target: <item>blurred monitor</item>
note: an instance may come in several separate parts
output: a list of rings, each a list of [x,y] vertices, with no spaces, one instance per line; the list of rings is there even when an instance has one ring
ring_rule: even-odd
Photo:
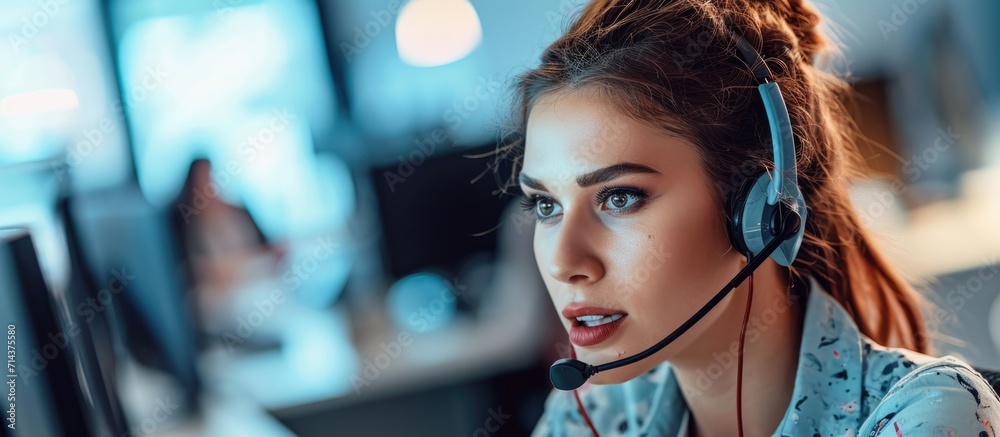
[[[122,331],[121,322],[109,312],[102,315],[88,310],[94,306],[102,304],[106,290],[99,289],[80,246],[79,233],[72,211],[70,198],[62,197],[57,204],[57,214],[65,231],[66,253],[70,262],[71,270],[68,286],[63,298],[68,326],[76,326],[78,351],[74,356],[78,374],[85,379],[86,402],[88,415],[96,435],[121,435],[127,427],[125,415],[119,396],[116,371],[119,358],[116,354],[121,339],[114,336]]]
[[[493,194],[498,187],[497,180],[485,164],[492,159],[467,157],[493,150],[494,144],[481,147],[464,149],[460,152],[441,153],[427,157],[420,164],[410,163],[412,171],[402,168],[400,162],[371,169],[370,177],[376,193],[381,222],[384,263],[392,277],[397,279],[422,270],[433,270],[442,273],[449,280],[459,273],[463,264],[473,256],[495,257],[497,245],[496,231],[504,208],[511,202],[511,197]]]
[[[196,367],[197,351],[196,320],[189,299],[189,283],[182,266],[177,244],[171,233],[166,212],[149,204],[134,185],[74,196],[71,208],[83,257],[91,261],[93,276],[99,290],[98,304],[81,310],[89,316],[91,312],[106,313],[110,311],[118,323],[125,345],[140,364],[167,372],[182,387],[186,397],[181,409],[194,406],[201,384]],[[112,302],[106,306],[99,302]]]
[[[21,229],[26,236],[30,236],[31,244],[19,246],[18,259],[23,264],[27,247],[32,249],[30,258],[41,276],[43,292],[32,292],[32,298],[44,299],[54,312],[54,321],[59,327],[43,326],[43,342],[23,351],[22,369],[40,372],[52,362],[66,361],[72,368],[75,385],[66,385],[52,396],[62,396],[80,403],[88,428],[79,433],[93,435],[118,435],[125,430],[125,420],[115,384],[113,337],[104,314],[88,315],[85,303],[96,295],[95,285],[88,265],[82,256],[75,224],[69,206],[69,180],[60,176],[60,168],[51,161],[38,161],[0,168],[0,228]],[[39,309],[31,309],[32,300],[23,305],[3,305],[23,319],[24,323],[49,323],[48,319],[37,319]],[[6,294],[5,299],[16,299],[18,287],[0,289]]]
[[[60,313],[66,303],[55,296],[43,277],[34,244],[26,228],[0,230],[0,320],[4,321],[9,346],[14,346],[13,367],[11,367],[9,352],[5,379],[6,409],[4,425],[9,436],[71,435],[108,435],[122,431],[113,424],[106,423],[100,415],[90,415],[101,407],[92,399],[91,383],[99,382],[99,377],[81,366],[78,353],[87,346],[79,336],[79,327],[73,327]],[[8,426],[13,415],[13,429]],[[10,379],[11,369],[16,376]],[[14,413],[9,410],[12,401]]]
[[[113,185],[129,178],[132,170],[122,109],[108,44],[102,1],[57,2],[0,2],[0,31],[5,37],[6,44],[0,44],[0,166],[53,158],[57,160],[60,174],[74,177],[74,190],[85,190]]]
[[[0,227],[26,227],[31,234],[39,253],[41,270],[47,282],[63,286],[69,278],[71,269],[65,250],[64,234],[55,209],[59,198],[65,193],[67,180],[60,178],[58,160],[44,160],[19,163],[14,165],[0,166]]]
[[[122,92],[128,103],[128,119],[133,135],[133,153],[140,190],[150,203],[161,208],[177,196],[193,157],[205,156],[212,162],[214,178],[222,199],[234,204],[244,204],[269,240],[294,232],[321,231],[342,217],[341,198],[325,195],[324,185],[337,184],[314,152],[330,140],[337,115],[333,88],[315,0],[253,0],[209,3],[202,0],[114,0],[109,3],[111,27],[118,56]]]

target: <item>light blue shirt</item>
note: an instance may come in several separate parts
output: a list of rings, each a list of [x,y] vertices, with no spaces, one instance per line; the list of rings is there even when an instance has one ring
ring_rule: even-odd
[[[968,365],[952,356],[933,358],[879,346],[863,335],[843,307],[810,277],[810,286],[797,371],[791,402],[773,436],[965,436],[1000,437],[1000,399],[989,384]],[[593,385],[580,397],[593,424],[602,437],[621,436],[677,436],[687,424],[687,407],[669,363],[664,362],[646,373],[621,384]],[[577,408],[573,393],[553,390],[545,404],[545,410],[532,436],[586,436],[591,434]]]

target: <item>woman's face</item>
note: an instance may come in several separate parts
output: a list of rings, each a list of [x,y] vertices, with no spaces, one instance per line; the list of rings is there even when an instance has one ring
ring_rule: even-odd
[[[581,361],[597,365],[640,352],[665,337],[699,309],[745,265],[745,258],[730,247],[720,206],[712,194],[714,185],[703,171],[695,146],[681,138],[667,135],[617,112],[590,88],[551,93],[536,101],[528,118],[524,160],[519,182],[539,221],[534,231],[534,255],[553,303]],[[742,304],[731,305],[732,295],[678,340],[648,360],[594,376],[591,383],[619,383],[641,374],[666,359],[676,362],[708,350],[719,350],[707,340],[728,329],[738,333]]]

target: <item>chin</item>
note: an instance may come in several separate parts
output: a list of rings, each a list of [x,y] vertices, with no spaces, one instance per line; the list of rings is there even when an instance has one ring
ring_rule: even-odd
[[[661,361],[654,359],[654,356],[626,366],[606,371],[601,372],[588,379],[589,383],[597,385],[616,384],[625,382],[643,374],[649,371],[661,363]],[[615,360],[619,358],[616,354],[596,353],[580,353],[578,350],[578,359],[589,364],[595,365],[607,363]],[[623,358],[628,355],[622,355]]]
[[[636,363],[631,365],[599,373],[588,380],[589,383],[597,385],[614,384],[624,383],[647,372],[653,368],[658,363],[652,363],[646,364],[640,363]]]

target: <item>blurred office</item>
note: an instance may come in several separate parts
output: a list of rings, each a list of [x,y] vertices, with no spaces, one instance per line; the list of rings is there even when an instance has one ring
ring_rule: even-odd
[[[423,435],[444,436],[527,435],[538,420],[549,390],[548,365],[570,352],[531,253],[534,217],[521,211],[513,195],[499,194],[490,156],[510,115],[513,77],[537,63],[540,53],[568,24],[585,0],[25,0],[0,2],[0,237],[0,320],[16,343],[16,424],[11,436],[68,435]],[[843,46],[843,56],[823,66],[846,76],[860,96],[855,113],[870,177],[855,186],[856,206],[896,262],[914,276],[932,280],[928,295],[938,306],[927,318],[940,333],[938,349],[985,367],[1000,368],[1000,88],[1000,4],[991,0],[820,0],[816,4],[829,19],[825,30]]]

